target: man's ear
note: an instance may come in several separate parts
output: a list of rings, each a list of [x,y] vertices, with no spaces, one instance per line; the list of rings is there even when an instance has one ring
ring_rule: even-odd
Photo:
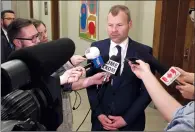
[[[22,48],[22,44],[20,40],[16,39],[14,39],[13,41],[13,45],[14,44],[16,49],[18,49]]]
[[[3,26],[3,19],[1,17],[1,26]]]
[[[130,20],[129,23],[129,29],[133,28],[132,27],[132,20]]]

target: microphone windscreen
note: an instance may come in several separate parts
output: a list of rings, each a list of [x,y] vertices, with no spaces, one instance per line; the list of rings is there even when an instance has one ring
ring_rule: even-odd
[[[137,51],[139,57],[140,55],[141,59],[142,57],[145,62],[146,60],[146,63],[149,63],[160,75],[164,75],[169,69],[170,68],[162,64],[152,55],[151,54],[139,51]]]
[[[51,41],[47,43],[42,43],[34,46],[23,48],[19,50],[14,51],[9,57],[8,60],[18,59],[24,62],[30,70],[31,74],[35,75],[44,76],[48,76],[50,75],[58,69],[64,64],[71,58],[75,51],[75,45],[73,41],[71,39],[67,38],[64,38],[53,41]]]
[[[98,58],[96,57],[100,56],[100,52],[98,48],[96,47],[92,47],[88,48],[85,52],[85,55],[88,60]]]
[[[117,56],[114,55],[110,57],[110,60],[112,60],[119,63],[121,58],[118,56]]]

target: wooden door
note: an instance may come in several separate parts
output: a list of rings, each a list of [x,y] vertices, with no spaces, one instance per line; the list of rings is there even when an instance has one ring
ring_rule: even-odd
[[[194,52],[193,48],[194,48],[193,42],[194,30],[193,24],[190,20],[188,12],[190,7],[194,6],[194,1],[192,0],[164,0],[162,1],[157,1],[156,4],[154,31],[154,40],[153,42],[154,56],[163,64],[170,67],[173,66],[177,66],[187,71],[194,72]],[[174,84],[169,87],[167,87],[162,83],[163,85],[169,93],[175,97],[178,101],[182,103],[186,102],[181,95],[178,90],[175,89],[175,85]],[[161,75],[157,75],[158,79]]]

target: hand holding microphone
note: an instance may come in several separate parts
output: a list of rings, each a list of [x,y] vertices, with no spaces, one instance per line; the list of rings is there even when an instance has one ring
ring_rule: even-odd
[[[86,78],[86,79],[83,84],[84,87],[87,87],[93,85],[98,85],[102,84],[106,74],[106,72],[101,72],[99,73],[98,73],[90,77]],[[109,75],[106,79],[107,83],[109,80]]]
[[[97,58],[100,54],[100,52],[98,48],[96,47],[92,47],[88,48],[85,52],[85,55],[81,56],[82,55],[74,55],[69,59],[71,60],[67,62],[68,67],[71,68],[74,66],[77,66],[84,61],[89,60],[91,60]]]
[[[81,77],[86,74],[85,69],[83,67],[79,66],[68,70],[65,72],[64,73],[64,74],[60,76],[60,84],[62,85],[68,83],[72,83],[78,81],[80,78]]]
[[[146,74],[147,77],[147,74],[152,74],[152,72],[151,72],[149,64],[144,62],[145,61],[139,60],[134,61],[139,64],[132,63],[131,61],[128,62],[130,66],[132,71],[139,79],[143,79]]]
[[[87,60],[87,59],[80,55],[73,55],[70,59],[71,63],[75,66],[77,66],[84,61]]]

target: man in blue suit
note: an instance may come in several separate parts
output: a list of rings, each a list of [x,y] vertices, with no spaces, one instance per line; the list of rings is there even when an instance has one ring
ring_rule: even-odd
[[[92,43],[91,47],[92,46],[99,48],[101,55],[104,56],[109,54],[109,56],[116,55],[121,57],[120,74],[112,79],[112,84],[108,83],[103,87],[94,85],[87,88],[87,92],[90,104],[92,111],[91,119],[92,123],[92,131],[107,130],[112,130],[135,131],[143,131],[145,128],[145,115],[144,111],[147,106],[150,103],[151,99],[141,80],[136,77],[133,73],[128,65],[128,63],[124,61],[124,58],[135,57],[142,59],[147,59],[146,57],[144,58],[138,54],[140,52],[148,54],[152,54],[152,48],[137,42],[128,37],[128,33],[132,26],[132,22],[129,9],[125,6],[121,5],[114,5],[110,10],[107,19],[107,28],[109,39],[107,39]],[[91,69],[87,72],[87,76],[92,76],[98,71],[95,69]]]

